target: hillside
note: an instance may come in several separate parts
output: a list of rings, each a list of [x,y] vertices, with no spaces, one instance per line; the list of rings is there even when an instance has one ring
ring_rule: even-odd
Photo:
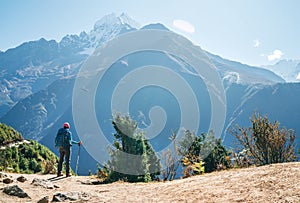
[[[0,123],[0,146],[4,146],[13,143],[18,142],[23,140],[23,138],[21,134],[12,128],[4,124]]]
[[[48,175],[24,175],[27,180],[23,184],[15,180],[20,175],[14,174],[6,174],[12,176],[15,181],[8,186],[17,185],[26,192],[31,199],[27,198],[21,198],[10,196],[0,191],[0,202],[35,202],[47,196],[50,202],[54,195],[60,193],[60,197],[67,195],[75,200],[74,202],[233,202],[291,202],[300,202],[300,188],[299,184],[300,178],[300,162],[277,164],[241,169],[235,169],[196,176],[190,178],[168,182],[140,183],[127,183],[119,182],[110,184],[96,185],[91,184],[98,180],[87,176],[78,176],[51,182],[53,185],[52,189],[46,189],[40,186],[36,186],[30,183],[36,178],[47,180],[54,176]],[[0,182],[0,190],[9,185]]]
[[[55,173],[55,165],[57,161],[56,155],[46,147],[33,140],[29,141],[28,140],[24,140],[22,135],[11,127],[0,123],[0,171],[6,171],[26,173],[41,173],[45,174],[50,173]]]

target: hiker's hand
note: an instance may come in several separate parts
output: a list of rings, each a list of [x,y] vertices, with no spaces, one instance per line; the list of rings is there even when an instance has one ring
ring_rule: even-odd
[[[82,145],[82,141],[79,141],[78,144],[78,146],[81,146]]]

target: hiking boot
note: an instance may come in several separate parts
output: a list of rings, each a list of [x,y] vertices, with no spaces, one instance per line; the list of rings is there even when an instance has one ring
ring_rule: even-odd
[[[60,173],[56,175],[58,176],[56,177],[59,177],[64,176],[62,175],[64,174]]]
[[[66,177],[71,177],[73,175],[70,174],[66,174]]]

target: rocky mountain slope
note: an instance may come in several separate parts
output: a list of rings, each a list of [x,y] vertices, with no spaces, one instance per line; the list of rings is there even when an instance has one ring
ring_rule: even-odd
[[[24,98],[45,88],[53,82],[59,79],[73,77],[78,71],[82,63],[94,50],[97,47],[120,34],[131,31],[136,29],[137,23],[125,14],[118,15],[110,14],[95,23],[94,27],[88,34],[84,31],[77,35],[67,35],[59,42],[52,40],[48,41],[43,38],[37,41],[26,42],[19,46],[0,53],[0,117],[4,114],[17,102]]]

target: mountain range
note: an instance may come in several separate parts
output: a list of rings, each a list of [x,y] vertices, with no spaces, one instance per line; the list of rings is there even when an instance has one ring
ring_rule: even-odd
[[[26,139],[34,139],[45,145],[57,153],[54,147],[54,136],[64,121],[68,121],[74,126],[72,114],[72,100],[74,83],[80,68],[97,47],[102,46],[108,41],[122,34],[141,29],[160,29],[169,30],[163,24],[152,24],[141,27],[135,21],[125,14],[118,15],[110,14],[96,22],[93,29],[88,33],[82,32],[78,35],[67,35],[60,41],[41,39],[37,41],[26,42],[17,47],[0,53],[0,122],[10,125],[23,134]],[[297,83],[298,77],[297,72],[300,72],[299,61],[282,61],[272,66],[264,67],[255,67],[226,59],[203,50],[221,77],[226,95],[226,116],[222,138],[225,145],[233,147],[234,139],[227,130],[237,124],[244,126],[250,126],[249,119],[255,110],[263,115],[267,114],[272,121],[279,121],[281,125],[296,130],[296,133],[300,131],[300,113],[299,109],[300,97],[300,83]],[[198,82],[186,70],[191,69],[186,65],[178,65],[178,60],[163,53],[142,52],[132,54],[121,59],[112,66],[112,74],[116,79],[109,79],[104,85],[103,93],[107,96],[111,95],[108,87],[115,85],[121,72],[126,67],[133,71],[137,66],[143,66],[148,64],[171,67],[185,78],[190,79],[194,89],[200,90],[199,97],[208,97],[203,82]],[[145,106],[159,104],[166,107],[166,112],[173,112],[169,104],[171,97],[164,100],[152,99],[153,90],[144,89],[140,96],[144,99],[137,99],[133,101],[138,107],[131,109],[130,115],[138,120],[140,115],[147,117],[140,121],[146,126],[150,125],[147,116],[150,107]],[[87,174],[88,170],[96,168],[96,160],[83,148],[80,162],[79,173]],[[97,119],[104,123],[106,136],[110,136],[113,132],[110,122],[111,118],[111,112],[98,105]],[[205,101],[202,105],[201,112],[206,112],[203,123],[207,123],[210,119],[211,104]],[[169,133],[173,123],[177,123],[177,116],[171,119],[170,129],[162,133]],[[74,140],[80,139],[77,132],[73,129]],[[209,131],[207,124],[200,131]],[[97,93],[96,102],[100,99],[101,93]],[[299,135],[296,141],[299,146],[300,141]],[[153,144],[161,142],[161,140],[154,140]],[[73,160],[76,159],[76,153],[73,153]],[[288,71],[282,71],[286,65]],[[145,105],[140,106],[141,102]]]
[[[275,64],[274,65],[264,66],[263,67],[270,70],[279,75],[287,82],[300,82],[300,60],[288,60],[285,59],[281,60]]]

